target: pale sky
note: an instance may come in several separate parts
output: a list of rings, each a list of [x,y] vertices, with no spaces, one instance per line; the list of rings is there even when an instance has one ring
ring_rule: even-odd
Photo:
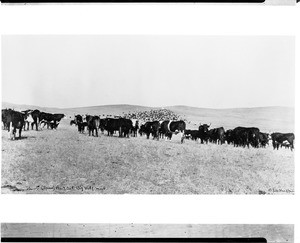
[[[295,37],[281,36],[132,36],[98,36],[81,35],[74,36],[44,35],[33,35],[31,36],[2,36],[2,100],[10,103],[64,108],[116,104],[126,104],[152,106],[158,107],[176,105],[185,105],[197,107],[210,108],[259,107],[266,106],[294,106],[295,64]]]

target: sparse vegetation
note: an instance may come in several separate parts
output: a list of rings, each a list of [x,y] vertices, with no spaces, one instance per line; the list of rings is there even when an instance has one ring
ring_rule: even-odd
[[[185,144],[180,144],[179,137],[175,136],[171,141],[161,141],[148,140],[144,137],[128,138],[109,137],[103,134],[99,137],[90,137],[86,134],[79,134],[75,127],[69,125],[70,120],[63,120],[57,131],[44,129],[43,131],[25,131],[23,139],[14,141],[7,140],[7,132],[3,130],[2,139],[2,193],[97,193],[120,194],[124,193],[161,194],[288,194],[294,193],[294,153],[287,149],[281,149],[275,152],[271,147],[254,149],[235,148],[231,145],[200,144],[193,141],[186,140]]]

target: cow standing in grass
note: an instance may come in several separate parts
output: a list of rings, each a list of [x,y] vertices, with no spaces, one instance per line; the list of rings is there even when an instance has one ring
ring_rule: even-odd
[[[280,133],[276,132],[278,133],[272,133],[271,136],[273,148],[274,150],[276,149],[278,150],[280,145],[281,146],[289,147],[291,148],[291,152],[294,148],[294,141],[295,137],[294,133]]]
[[[186,128],[186,124],[183,120],[177,121],[166,120],[161,123],[161,133],[170,138],[170,140],[172,136],[169,134],[176,134],[181,133],[181,144],[182,142],[183,144],[185,135],[184,135]]]
[[[197,137],[201,140],[201,144],[205,143],[204,142],[208,143],[209,135],[209,128],[211,124],[207,125],[208,124],[201,124],[200,122],[200,125],[198,129],[199,133],[198,134],[199,137]]]
[[[159,121],[154,121],[150,122],[146,122],[143,127],[143,131],[146,135],[147,139],[149,139],[150,135],[151,134],[154,140],[155,139],[159,140],[159,135],[160,125]]]
[[[259,144],[259,129],[255,127],[235,127],[237,128],[233,129],[232,133],[234,144],[235,147],[239,146],[248,147],[251,145],[256,148],[258,148]]]
[[[31,124],[31,129],[33,130],[35,124],[36,128],[36,131],[38,131],[38,127],[40,123],[40,113],[42,113],[38,110],[34,110],[31,112],[31,116],[33,120],[33,122]]]
[[[134,125],[133,124],[132,131],[132,135],[133,137],[137,137],[137,133],[139,129],[139,121],[134,119],[132,121]]]
[[[185,132],[185,138],[186,138],[190,139],[189,138],[194,141],[196,141],[200,138],[199,134],[199,130],[192,130],[186,129]]]
[[[92,133],[92,136],[94,136],[94,131],[97,138],[98,136],[98,130],[100,127],[100,118],[101,117],[97,116],[86,115],[86,120],[89,133],[89,137]]]
[[[141,124],[141,125],[138,132],[140,135],[140,136],[144,136],[143,135],[145,132],[145,124]]]
[[[78,128],[78,132],[80,133],[84,133],[85,127],[87,125],[86,122],[83,121],[83,117],[82,116],[78,114],[79,115],[75,115],[74,119],[75,123],[76,124]]]
[[[27,126],[27,130],[29,130],[30,124],[32,124],[34,121],[31,114],[33,110],[26,110],[21,112],[24,114],[24,120],[25,118],[24,125],[24,132],[26,129],[26,124]]]
[[[113,136],[113,135],[115,131],[119,131],[120,132],[119,120],[115,118],[106,118],[104,119],[103,120],[103,128],[107,131],[108,135],[109,136]],[[121,134],[118,135],[121,136]]]
[[[19,112],[9,109],[6,114],[6,121],[8,126],[8,130],[10,139],[14,140],[15,138],[16,133],[16,129],[19,129],[19,138],[21,138],[21,135],[22,129],[24,125],[24,114],[20,112]]]
[[[259,143],[261,147],[265,148],[267,144],[268,145],[269,143],[269,135],[270,134],[266,133],[259,132]]]
[[[44,112],[41,112],[39,117],[40,121],[40,124],[44,124],[43,128],[47,123],[47,129],[51,128],[51,129],[55,128],[56,129],[59,124],[59,122],[66,116],[63,114],[57,113],[53,114]]]
[[[221,144],[221,145],[225,143],[225,129],[223,127],[219,127],[219,128],[210,129],[208,132],[210,142],[214,143]]]
[[[131,120],[129,119],[123,118],[119,118],[120,124],[120,132],[122,137],[126,137],[129,138],[129,134],[130,134],[133,128],[133,124]]]
[[[227,131],[226,129],[225,135],[225,139],[227,142],[227,144],[232,144],[234,142],[233,131],[232,129],[228,129]]]
[[[105,118],[103,121],[103,128],[108,131],[108,136],[113,136],[114,132],[117,131],[119,132],[119,137],[129,137],[129,135],[133,127],[132,121],[130,119],[122,118]]]
[[[6,130],[8,129],[7,118],[7,114],[8,116],[9,109],[2,109],[2,117],[3,129]]]
[[[102,119],[100,118],[100,129],[102,134],[104,134],[105,129],[104,128],[105,119]],[[100,117],[100,116],[99,116]]]

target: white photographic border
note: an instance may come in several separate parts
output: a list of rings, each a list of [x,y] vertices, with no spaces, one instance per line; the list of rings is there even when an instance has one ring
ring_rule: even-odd
[[[265,6],[174,4],[101,4],[99,5],[64,5],[0,6],[0,27],[1,35],[16,34],[46,34],[133,35],[287,35],[296,37],[296,96],[296,104],[299,104],[299,86],[297,82],[299,78],[300,30],[300,6]],[[295,243],[300,240],[300,232],[299,212],[300,198],[297,192],[299,181],[298,177],[299,173],[297,143],[299,123],[299,111],[296,107],[295,183],[295,195],[278,196],[274,195],[14,195],[0,194],[0,221],[10,223],[113,223],[210,224],[295,224]]]

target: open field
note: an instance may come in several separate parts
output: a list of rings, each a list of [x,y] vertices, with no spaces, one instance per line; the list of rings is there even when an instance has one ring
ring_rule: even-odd
[[[199,120],[203,123],[211,123],[213,127],[220,127],[222,126],[226,129],[232,129],[238,126],[253,127],[251,126],[258,127],[261,131],[271,133],[275,131],[285,133],[294,132],[294,108],[286,107],[267,107],[245,108],[221,109],[209,109],[192,107],[184,106],[174,106],[170,107],[165,107],[176,113],[182,114],[185,119],[191,123],[186,126],[191,126],[194,124],[199,124]]]
[[[6,131],[2,131],[2,193],[96,193],[121,194],[125,193],[142,194],[289,194],[294,192],[294,153],[287,149],[281,149],[275,152],[271,147],[255,149],[236,148],[231,145],[199,144],[193,141],[187,141],[181,145],[177,136],[171,141],[161,141],[148,140],[144,137],[130,138],[107,137],[106,134],[99,137],[90,137],[86,134],[78,134],[76,126],[69,126],[69,119],[63,119],[57,130],[29,131],[23,132],[24,139],[13,141],[8,140]]]

